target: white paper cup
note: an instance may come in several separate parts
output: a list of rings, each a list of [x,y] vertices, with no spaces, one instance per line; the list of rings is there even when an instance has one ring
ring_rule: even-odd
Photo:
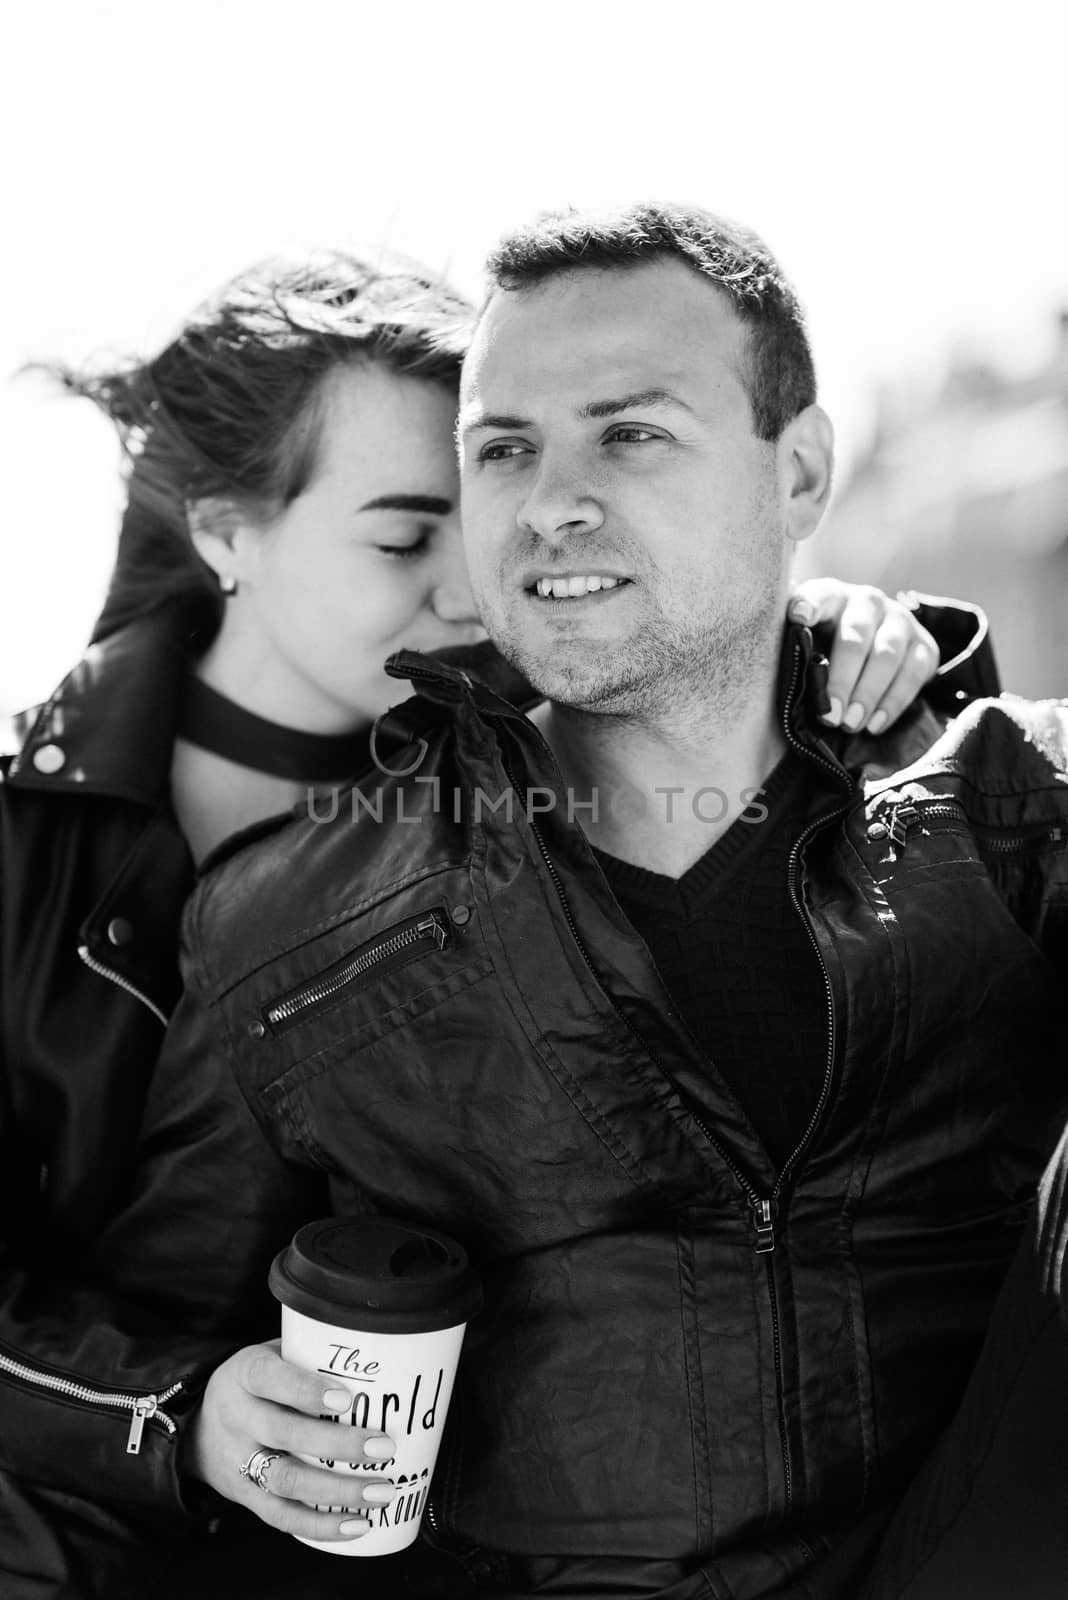
[[[337,1473],[342,1480],[386,1478],[398,1489],[391,1505],[355,1508],[350,1515],[367,1520],[370,1531],[355,1538],[332,1541],[301,1540],[317,1549],[346,1555],[373,1556],[397,1552],[414,1542],[427,1501],[467,1320],[481,1305],[480,1285],[461,1247],[440,1234],[379,1218],[330,1220],[305,1226],[271,1266],[270,1287],[282,1304],[282,1357],[296,1366],[322,1374],[325,1388],[344,1388],[353,1396],[348,1413],[322,1413],[325,1420],[391,1436],[397,1449],[391,1461],[350,1463],[343,1435],[339,1434],[337,1458],[315,1462]],[[351,1504],[341,1483],[337,1503],[321,1508],[339,1511]]]

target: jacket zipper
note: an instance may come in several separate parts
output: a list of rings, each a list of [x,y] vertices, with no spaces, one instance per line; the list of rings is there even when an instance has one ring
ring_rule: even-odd
[[[331,969],[299,987],[266,1008],[262,1015],[267,1026],[275,1033],[293,1024],[309,1010],[314,1009],[373,972],[385,963],[398,962],[398,958],[409,959],[418,953],[417,945],[431,939],[439,950],[445,949],[449,939],[449,930],[442,912],[436,909],[428,914],[397,927],[365,945]]]
[[[145,1421],[155,1418],[172,1437],[177,1431],[176,1422],[159,1407],[182,1391],[183,1382],[179,1381],[161,1393],[142,1396],[98,1390],[56,1375],[39,1371],[0,1353],[0,1369],[28,1384],[92,1405],[105,1406],[132,1413],[126,1448],[128,1454],[136,1455],[140,1453]]]
[[[788,884],[790,893],[817,957],[823,977],[827,1010],[828,1045],[824,1076],[817,1102],[801,1140],[778,1173],[769,1202],[765,1202],[769,1220],[780,1198],[784,1182],[811,1139],[823,1113],[831,1087],[835,1046],[835,1024],[831,984],[824,960],[798,890],[798,870],[801,850],[812,834],[847,809],[843,807],[833,813],[829,813],[810,824],[794,843],[788,867]],[[781,1336],[773,1263],[769,1256],[766,1264],[773,1337],[774,1364],[781,1397],[783,1387]],[[792,1457],[783,1407],[780,1400],[779,1424],[784,1476],[785,1511],[788,1515],[792,1504]],[[769,1234],[763,1249],[770,1252],[774,1247],[774,1234]]]
[[[965,815],[963,807],[953,802],[946,801],[923,806],[922,810],[911,802],[899,802],[892,807],[888,826],[890,838],[902,854],[909,831],[913,829],[921,817],[944,817],[962,821]]]
[[[754,1211],[757,1254],[767,1255],[766,1270],[772,1333],[773,1361],[779,1397],[779,1427],[784,1479],[784,1513],[788,1515],[792,1505],[792,1458],[781,1398],[783,1387],[781,1328],[772,1256],[775,1246],[775,1218],[784,1182],[811,1139],[825,1107],[832,1083],[835,1046],[835,1025],[832,987],[822,954],[798,891],[798,870],[802,849],[815,832],[847,811],[845,803],[811,822],[796,841],[790,855],[788,878],[791,897],[813,946],[824,981],[828,1029],[827,1059],[819,1097],[802,1138],[778,1174],[770,1196],[762,1196],[743,1173],[705,1123],[690,1110],[696,1124],[729,1169]],[[532,831],[557,893],[569,927],[582,958],[600,987],[600,979],[576,927],[562,881],[535,822],[531,822]],[[843,773],[835,764],[798,742],[790,727],[787,709],[794,699],[800,664],[800,647],[795,647],[792,679],[784,702],[783,733],[788,744],[825,768],[840,785]],[[612,1005],[630,1033],[648,1051],[624,1014]],[[518,788],[506,763],[505,769],[514,788]]]
[[[795,841],[788,861],[788,885],[790,896],[815,953],[824,982],[827,1024],[827,1053],[820,1093],[802,1138],[777,1175],[770,1199],[763,1203],[762,1217],[769,1230],[773,1229],[773,1219],[786,1179],[809,1143],[821,1119],[831,1088],[836,1041],[836,1034],[832,987],[824,958],[799,892],[799,868],[803,849],[816,832],[845,813],[848,807],[842,804],[809,824]],[[782,1399],[784,1385],[781,1332],[774,1268],[769,1252],[774,1249],[774,1233],[769,1231],[763,1250],[769,1253],[766,1265],[773,1343],[773,1358],[779,1397],[779,1430],[784,1479],[784,1510],[788,1517],[792,1506],[792,1455]],[[796,690],[801,658],[800,646],[795,646],[793,669],[782,715],[783,732],[788,745],[825,768],[840,785],[843,774],[839,767],[797,740],[790,725],[788,712]]]
[[[116,985],[144,1004],[156,1017],[165,1028],[170,1020],[154,1003],[151,999],[120,974],[102,964],[91,955],[87,946],[82,945],[78,947],[78,956],[89,969]]]
[[[984,852],[1002,855],[1016,854],[1037,847],[1063,848],[1068,842],[1068,827],[1060,823],[1029,825],[1004,833],[987,825],[976,823],[970,824]],[[957,800],[942,800],[919,805],[912,802],[901,802],[893,806],[890,817],[889,834],[899,852],[903,855],[908,834],[928,818],[950,818],[956,821],[968,821],[965,809]]]

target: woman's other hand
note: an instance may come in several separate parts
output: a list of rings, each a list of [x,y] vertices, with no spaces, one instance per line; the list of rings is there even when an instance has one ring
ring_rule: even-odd
[[[791,620],[813,628],[825,627],[831,636],[826,694],[831,705],[821,719],[826,725],[878,735],[887,730],[916,697],[939,667],[939,650],[935,640],[904,603],[871,586],[850,584],[831,578],[813,578],[798,585],[787,607]]]

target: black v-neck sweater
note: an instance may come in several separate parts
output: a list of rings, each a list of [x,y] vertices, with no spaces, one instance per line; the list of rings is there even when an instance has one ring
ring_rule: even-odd
[[[806,820],[808,775],[801,759],[789,752],[774,770],[759,797],[768,817],[756,821],[757,809],[751,806],[681,878],[673,880],[596,851],[617,901],[648,947],[670,997],[699,1046],[729,1085],[778,1170],[801,1142],[817,1102],[826,1069],[829,1025],[822,967],[808,931],[789,893],[789,856]]]

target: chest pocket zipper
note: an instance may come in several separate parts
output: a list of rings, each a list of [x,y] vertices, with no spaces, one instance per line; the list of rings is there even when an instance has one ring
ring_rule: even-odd
[[[316,1011],[334,1005],[342,996],[356,991],[374,981],[384,973],[406,965],[434,949],[444,950],[452,938],[446,912],[439,907],[395,925],[342,958],[332,966],[270,1003],[249,1026],[252,1037],[262,1038],[267,1033],[278,1034],[306,1019]]]

